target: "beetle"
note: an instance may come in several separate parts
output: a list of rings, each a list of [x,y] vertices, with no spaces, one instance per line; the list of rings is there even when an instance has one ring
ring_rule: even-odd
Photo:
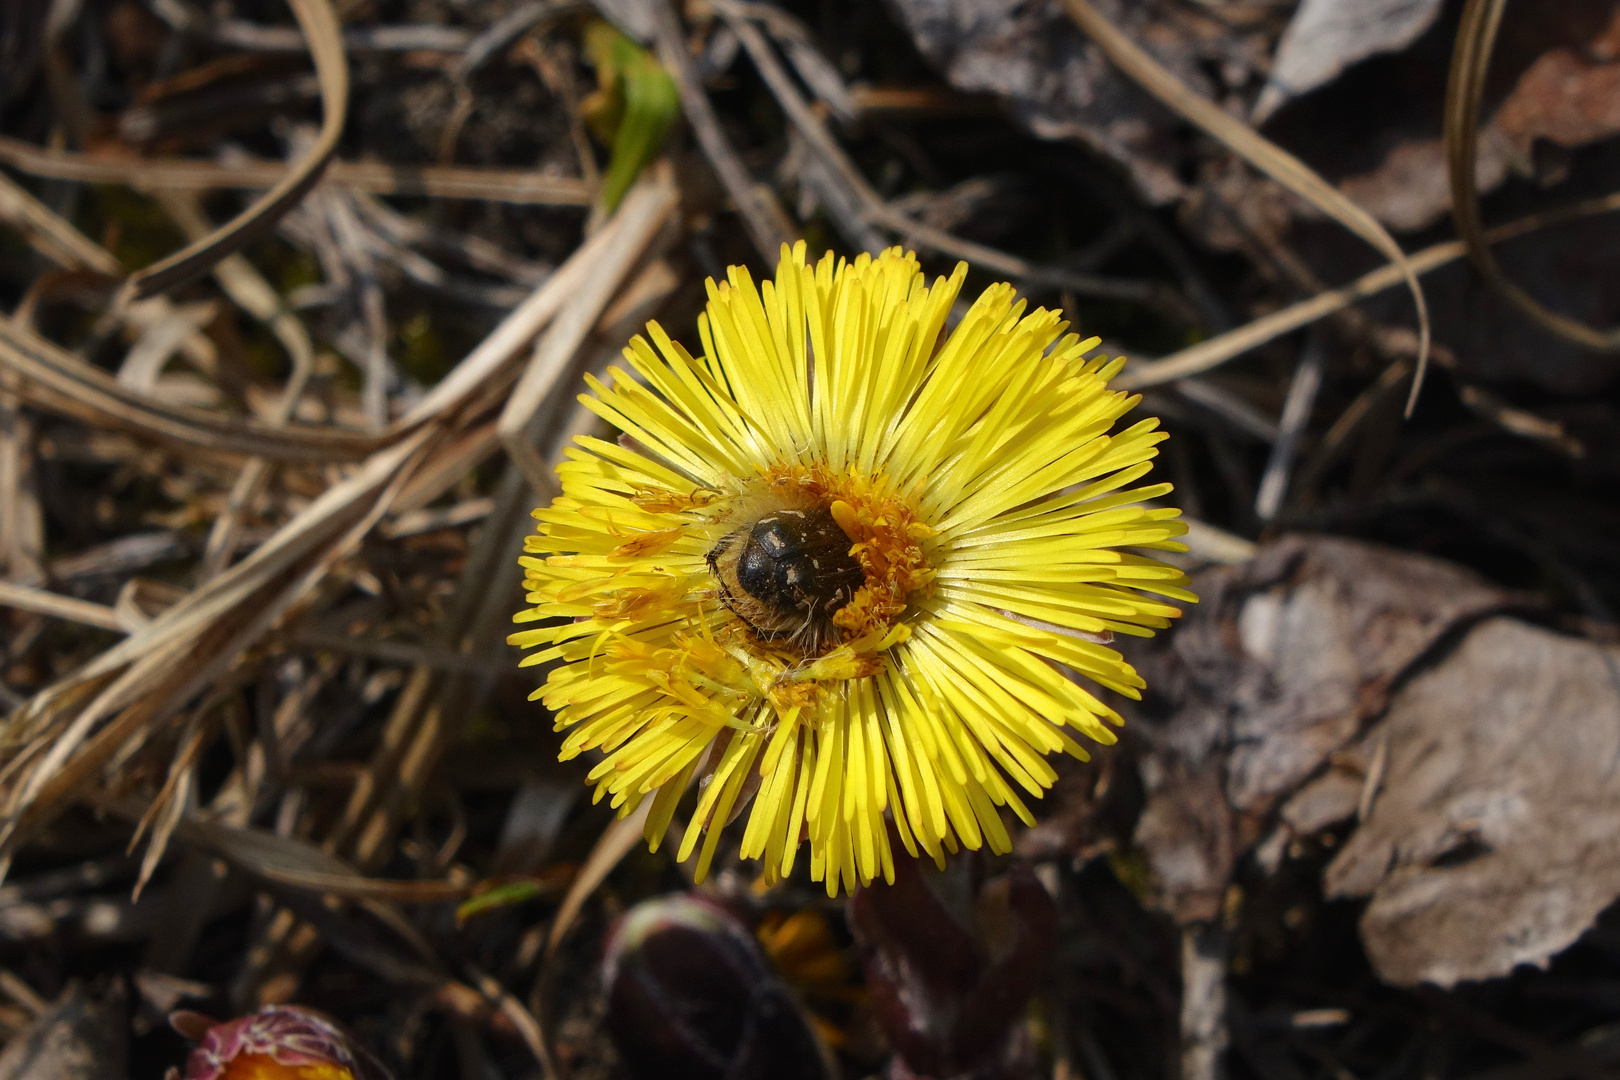
[[[831,616],[851,601],[865,582],[864,570],[852,551],[852,542],[825,506],[778,509],[724,536],[708,554],[707,561],[719,585],[719,599],[762,641],[788,640],[809,655],[819,652],[824,642],[839,635]]]

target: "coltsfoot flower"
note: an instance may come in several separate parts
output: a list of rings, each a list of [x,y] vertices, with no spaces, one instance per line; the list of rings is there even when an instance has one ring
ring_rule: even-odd
[[[929,285],[910,252],[806,264],[801,242],[759,289],[740,266],[710,291],[696,359],[653,322],[623,353],[631,371],[615,369],[580,400],[625,434],[617,443],[582,437],[559,469],[563,494],[534,515],[541,524],[525,545],[528,603],[510,643],[535,649],[523,663],[555,665],[537,694],[567,733],[562,757],[601,752],[588,778],[623,815],[652,798],[644,834],[656,850],[692,777],[703,783],[678,855],[706,874],[722,830],[752,799],[740,853],[763,860],[765,881],[789,874],[807,836],[811,873],[830,893],[894,874],[887,819],[910,854],[1011,847],[1002,809],[1032,824],[1025,797],[1040,797],[1057,776],[1046,756],[1061,751],[1087,758],[1075,734],[1112,744],[1119,715],[1078,683],[1077,676],[1134,698],[1143,681],[1106,642],[1113,633],[1147,636],[1181,612],[1167,600],[1194,601],[1182,572],[1140,552],[1182,549],[1177,510],[1143,507],[1171,486],[1137,487],[1164,436],[1152,419],[1108,433],[1138,398],[1106,387],[1124,360],[1085,359],[1098,339],[1080,340],[1055,311],[1026,311],[1009,284],[991,285],[947,336],[943,330],[968,268]]]

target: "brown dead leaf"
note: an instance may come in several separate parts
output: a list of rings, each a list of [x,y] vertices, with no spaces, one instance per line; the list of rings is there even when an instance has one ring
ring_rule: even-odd
[[[1527,159],[1536,139],[1546,139],[1568,149],[1620,134],[1620,58],[1613,53],[1613,43],[1620,38],[1620,12],[1614,22],[1584,52],[1565,47],[1546,52],[1521,76],[1513,92],[1497,112],[1493,124]]]
[[[1042,138],[1077,140],[1125,166],[1139,189],[1152,202],[1164,204],[1184,195],[1186,188],[1177,174],[1186,163],[1179,118],[1137,87],[1066,19],[1059,5],[1030,5],[1012,0],[897,0],[891,5],[926,59],[939,67],[956,90],[993,94],[1003,98],[1019,121]],[[1207,72],[1216,69],[1228,85],[1242,85],[1262,66],[1281,25],[1276,19],[1236,30],[1187,5],[1164,0],[1098,3],[1098,10],[1199,95],[1218,100],[1225,96]]]
[[[433,880],[394,880],[368,877],[357,872],[343,860],[309,842],[249,827],[234,827],[200,819],[179,821],[177,834],[186,841],[212,851],[251,874],[275,883],[348,899],[377,900],[395,903],[429,903],[465,897],[474,886],[469,883]]]
[[[1194,766],[1173,758],[1166,763],[1151,757],[1144,762],[1144,781],[1149,800],[1135,828],[1134,843],[1146,854],[1152,870],[1157,903],[1183,924],[1211,920],[1219,913],[1236,856],[1232,816],[1221,789],[1218,769]]]
[[[1438,18],[1443,7],[1441,0],[1302,0],[1279,42],[1266,85],[1254,109],[1253,119],[1258,124],[1288,100],[1331,82],[1348,67],[1375,54],[1403,51]]]
[[[1441,132],[1445,67],[1449,60],[1451,26],[1441,24],[1411,43],[1406,52],[1377,69],[1348,70],[1319,94],[1289,102],[1266,130],[1338,183],[1344,192],[1393,229],[1418,230],[1432,226],[1448,212],[1451,204]],[[1513,174],[1535,175],[1544,183],[1558,179],[1557,173],[1535,172],[1534,143],[1544,139],[1570,149],[1620,133],[1620,117],[1615,107],[1620,10],[1611,0],[1573,0],[1559,5],[1509,5],[1491,61],[1475,180],[1482,193],[1497,189]]]
[[[1368,955],[1383,979],[1397,984],[1436,983],[1443,986],[1505,974],[1521,963],[1541,965],[1577,938],[1620,893],[1620,864],[1613,856],[1613,837],[1620,828],[1620,649],[1560,635],[1505,618],[1493,618],[1474,628],[1450,654],[1402,688],[1367,742],[1388,738],[1389,768],[1372,810],[1324,876],[1329,897],[1372,896],[1360,924]]]
[[[1390,687],[1455,626],[1509,603],[1510,597],[1457,566],[1433,559],[1343,539],[1294,535],[1263,547],[1252,563],[1203,571],[1193,582],[1202,602],[1168,639],[1132,653],[1154,694],[1146,709],[1166,708],[1167,719],[1144,718],[1138,726],[1154,748],[1142,767],[1149,800],[1135,835],[1156,876],[1162,905],[1186,921],[1211,918],[1218,909],[1234,860],[1257,840],[1261,827],[1278,804],[1321,770],[1383,710]]]
[[[1444,145],[1438,138],[1396,142],[1375,173],[1346,177],[1340,185],[1342,191],[1392,228],[1407,231],[1416,231],[1434,224],[1448,211],[1451,203]],[[1481,142],[1475,168],[1475,182],[1479,191],[1486,192],[1499,188],[1509,175],[1508,164],[1498,140],[1486,136]]]

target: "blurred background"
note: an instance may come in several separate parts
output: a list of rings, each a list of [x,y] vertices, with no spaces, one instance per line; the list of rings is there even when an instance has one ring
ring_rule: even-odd
[[[0,943],[0,1078],[159,1078],[189,1052],[181,1007],[221,1019],[292,1001],[334,1016],[400,1078],[831,1078],[1542,1080],[1620,1077],[1620,478],[1620,225],[1620,5],[1611,0],[801,0],[0,0]],[[1131,360],[1120,379],[1171,432],[1157,465],[1192,525],[1184,562],[1202,599],[1170,634],[1124,647],[1150,684],[1116,746],[1070,762],[1007,857],[975,852],[834,902],[802,874],[767,891],[728,835],[706,884],[587,797],[588,761],[556,762],[559,739],[505,636],[522,601],[516,555],[564,444],[596,426],[574,395],[652,317],[695,352],[705,280],[736,264],[768,277],[782,242],[848,255],[904,244],[935,274],[969,261],[968,295],[1002,279]],[[1420,276],[1433,343],[1426,352],[1406,272]]]

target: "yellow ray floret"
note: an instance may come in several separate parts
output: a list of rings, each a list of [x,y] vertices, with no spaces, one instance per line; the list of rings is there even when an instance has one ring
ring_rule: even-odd
[[[1183,550],[1178,510],[1146,507],[1170,486],[1137,487],[1164,436],[1152,419],[1109,433],[1139,399],[1106,386],[1124,361],[1095,358],[1055,311],[1027,311],[1009,284],[989,287],[945,334],[967,267],[929,285],[910,252],[807,263],[801,242],[759,288],[740,266],[709,287],[696,358],[653,322],[581,401],[628,437],[617,443],[582,437],[558,470],[562,490],[525,546],[528,603],[509,642],[532,650],[523,663],[551,665],[539,697],[566,733],[563,758],[589,754],[595,792],[625,814],[652,798],[645,835],[656,849],[690,785],[698,789],[678,857],[698,856],[697,875],[706,874],[725,826],[748,807],[740,855],[763,860],[766,882],[791,873],[807,838],[810,872],[830,893],[894,874],[891,840],[940,860],[959,847],[1010,850],[1009,820],[1033,821],[1028,805],[1057,779],[1048,754],[1087,755],[1073,734],[1110,744],[1120,716],[1081,684],[1086,681],[1133,698],[1144,683],[1106,640],[1113,633],[1149,636],[1193,601],[1182,572],[1142,552]]]

